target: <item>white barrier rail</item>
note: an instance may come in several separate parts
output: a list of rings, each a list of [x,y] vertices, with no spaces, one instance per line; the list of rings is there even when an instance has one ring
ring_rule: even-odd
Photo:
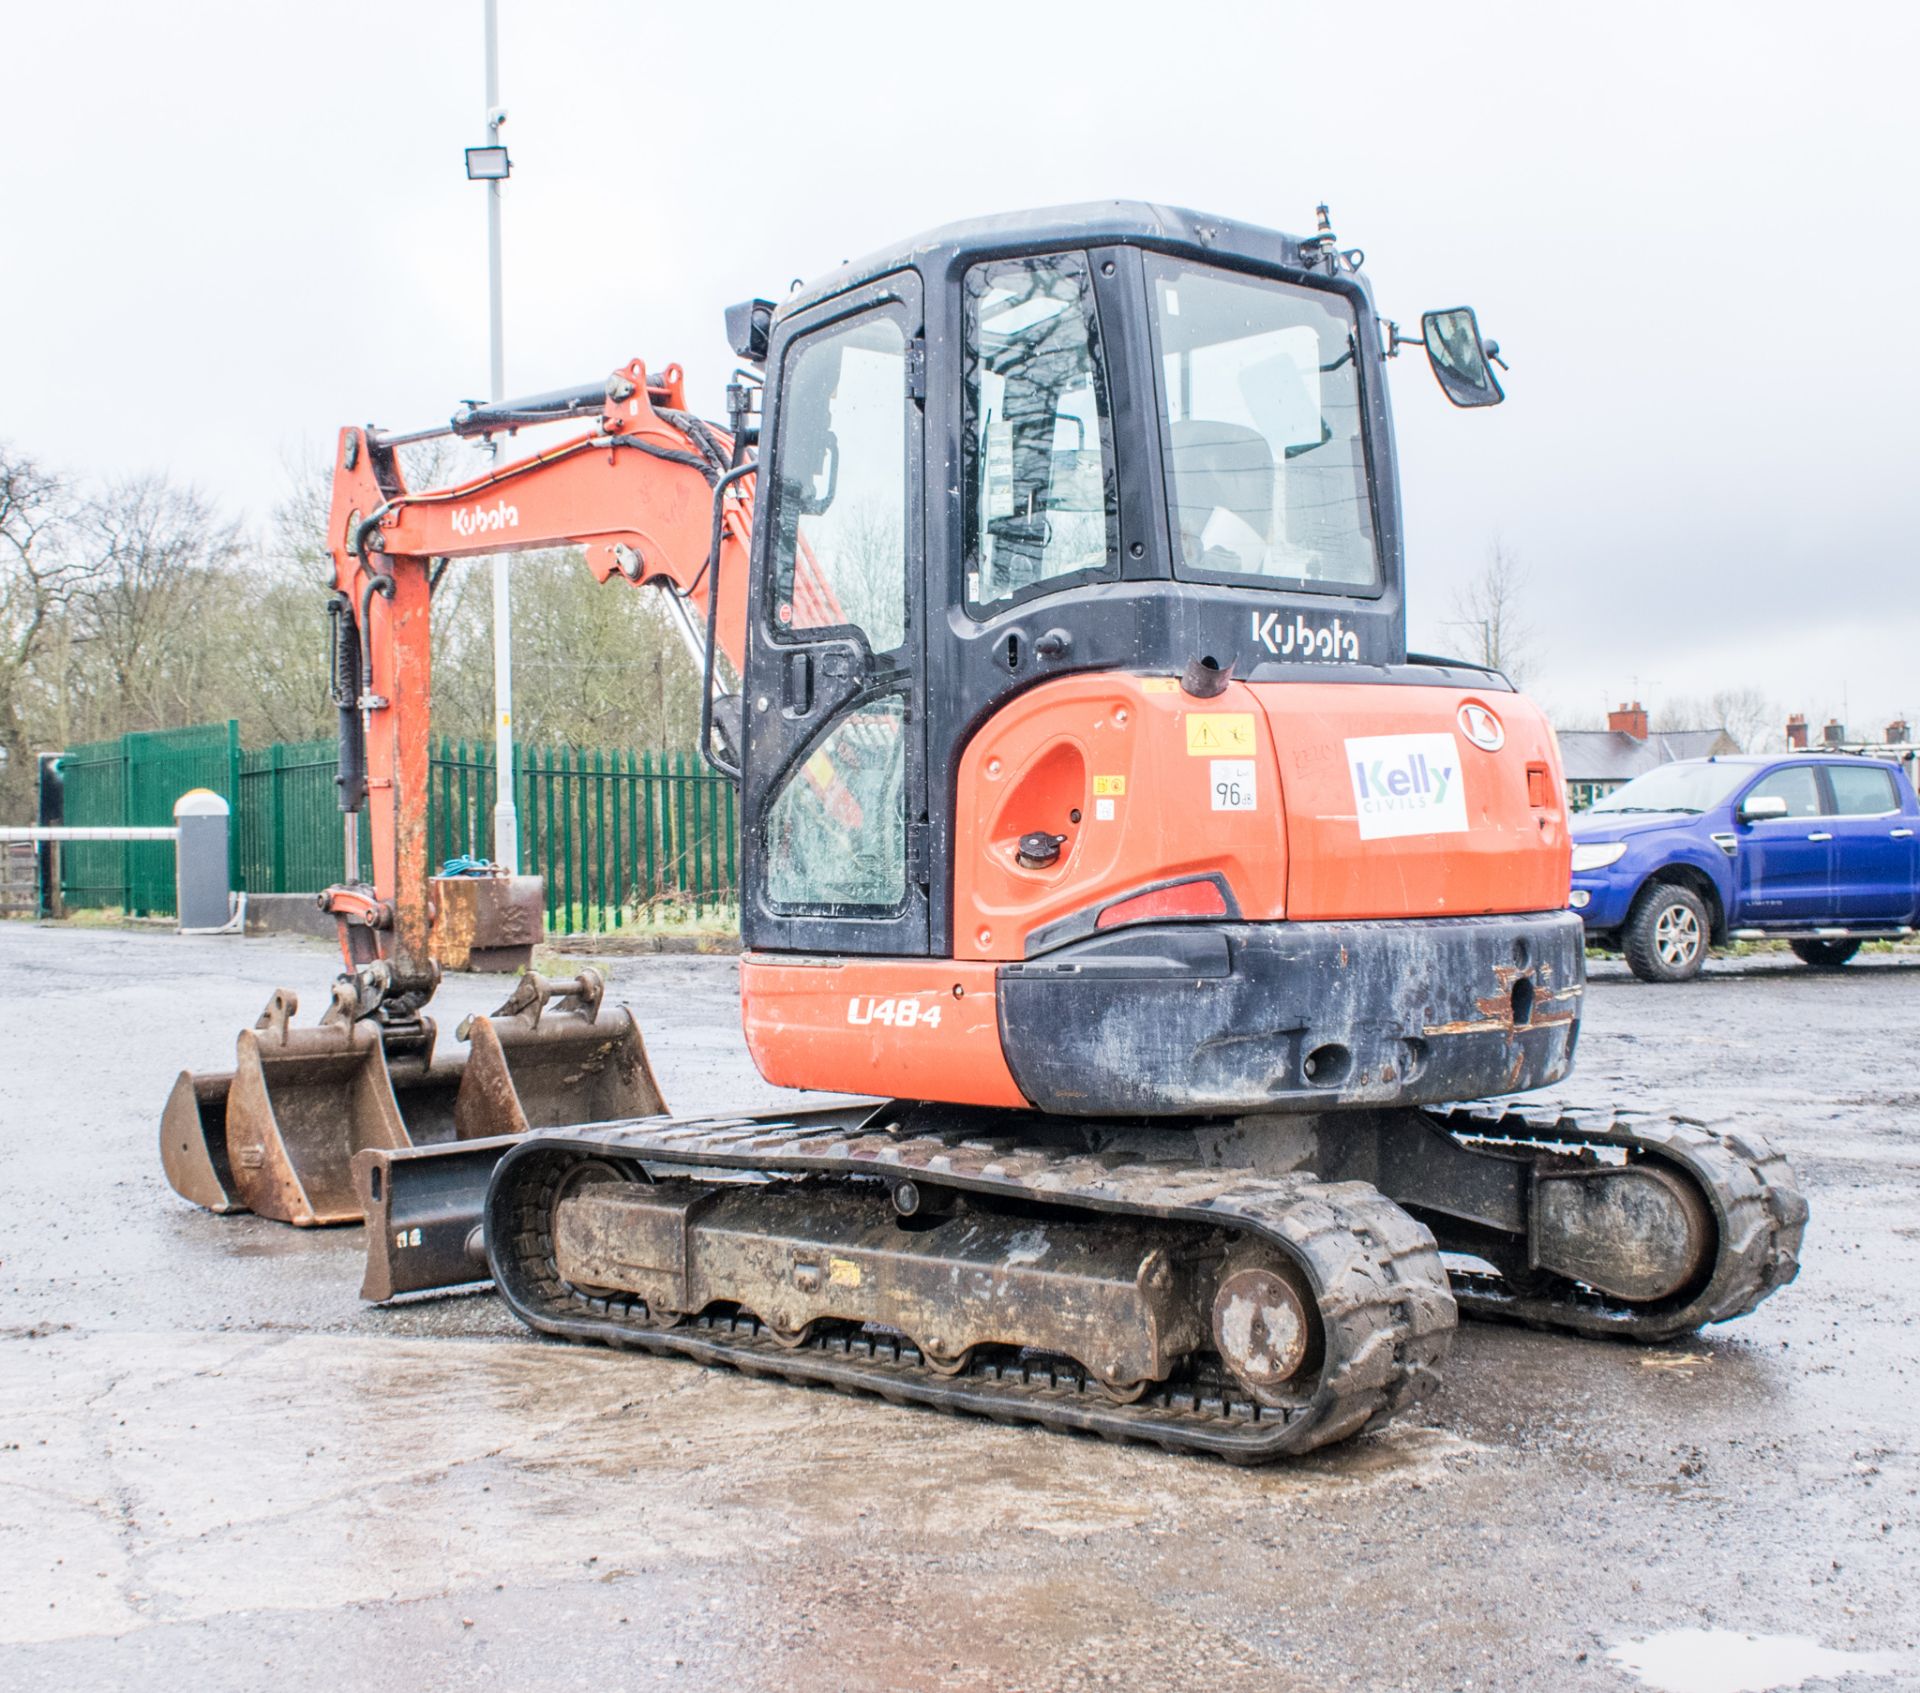
[[[0,842],[98,842],[121,841],[176,841],[179,835],[176,827],[150,826],[103,826],[99,827],[65,826],[0,826]]]

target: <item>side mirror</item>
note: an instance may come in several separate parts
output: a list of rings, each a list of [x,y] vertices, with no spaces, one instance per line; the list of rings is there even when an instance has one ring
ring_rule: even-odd
[[[1740,815],[1743,822],[1752,822],[1785,818],[1790,814],[1787,799],[1776,795],[1757,795],[1748,797],[1741,805]]]
[[[1505,394],[1491,367],[1500,361],[1497,345],[1484,342],[1472,307],[1464,307],[1422,314],[1423,337],[1434,374],[1448,399],[1458,407],[1476,407],[1500,404]]]

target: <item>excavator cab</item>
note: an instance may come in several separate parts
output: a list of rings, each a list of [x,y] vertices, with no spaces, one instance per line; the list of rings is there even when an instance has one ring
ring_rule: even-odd
[[[850,265],[764,316],[766,398],[745,636],[743,984],[749,1042],[770,1080],[1075,1114],[1311,1110],[1357,1101],[1397,1106],[1543,1085],[1570,1064],[1582,972],[1580,932],[1564,908],[1565,818],[1547,722],[1495,672],[1407,655],[1404,558],[1385,363],[1403,343],[1377,315],[1358,254],[1326,228],[1306,240],[1165,208],[1117,203],[959,225]],[[1442,390],[1461,405],[1500,398],[1476,317],[1466,308],[1428,315],[1424,337]],[[1498,746],[1462,737],[1468,707],[1498,726]],[[1089,1067],[1080,1054],[1105,1042],[1128,1057]]]

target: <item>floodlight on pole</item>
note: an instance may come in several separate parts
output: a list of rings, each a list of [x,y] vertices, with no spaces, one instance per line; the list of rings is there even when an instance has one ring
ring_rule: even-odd
[[[487,144],[465,150],[467,178],[486,183],[488,202],[490,337],[490,397],[496,404],[505,399],[502,296],[501,185],[511,172],[511,161],[499,133],[507,114],[499,103],[497,0],[484,0]],[[513,757],[510,576],[508,555],[496,554],[492,561],[494,662],[496,705],[496,801],[493,820],[493,859],[511,875],[519,872],[519,855]]]
[[[477,181],[489,181],[504,180],[511,175],[511,160],[504,144],[469,147],[464,150],[467,179]]]

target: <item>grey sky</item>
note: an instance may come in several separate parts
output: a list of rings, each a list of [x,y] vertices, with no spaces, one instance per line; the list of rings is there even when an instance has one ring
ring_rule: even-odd
[[[729,370],[720,307],[956,216],[1111,195],[1161,199],[1298,231],[1325,197],[1344,243],[1359,246],[1388,316],[1470,301],[1511,361],[1507,406],[1454,413],[1415,357],[1394,369],[1416,644],[1459,647],[1447,599],[1498,533],[1532,568],[1537,695],[1568,712],[1749,684],[1817,718],[1846,708],[1861,729],[1920,708],[1915,314],[1904,288],[1920,268],[1916,10],[1898,5],[1329,6],[1219,5],[676,7],[502,0],[503,90],[515,168],[506,203],[509,391],[587,380],[629,357],[683,362],[709,411]],[[52,5],[0,0],[0,436],[83,475],[165,468],[259,519],[285,485],[285,464],[352,419],[407,426],[440,418],[486,383],[483,191],[463,180],[459,149],[481,138],[480,2]]]

